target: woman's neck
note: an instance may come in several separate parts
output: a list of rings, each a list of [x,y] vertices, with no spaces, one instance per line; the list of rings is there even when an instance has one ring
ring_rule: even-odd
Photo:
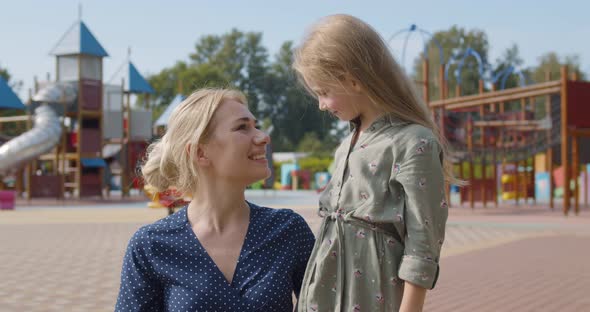
[[[245,200],[244,189],[240,188],[232,189],[228,187],[213,187],[209,184],[203,183],[204,186],[199,188],[194,194],[192,200],[189,204],[187,213],[190,224],[194,227],[204,227],[213,232],[221,233],[229,227],[233,226],[236,222],[240,222],[249,217],[249,207]]]

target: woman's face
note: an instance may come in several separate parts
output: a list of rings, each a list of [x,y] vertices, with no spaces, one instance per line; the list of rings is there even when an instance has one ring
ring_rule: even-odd
[[[266,157],[266,145],[270,143],[270,137],[256,127],[256,120],[246,105],[234,100],[225,100],[218,108],[211,121],[213,126],[208,139],[202,146],[202,154],[207,158],[208,169],[218,178],[246,186],[269,177],[270,171]]]

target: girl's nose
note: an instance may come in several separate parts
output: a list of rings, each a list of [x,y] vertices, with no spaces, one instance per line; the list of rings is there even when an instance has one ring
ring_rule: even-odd
[[[327,106],[321,98],[317,101],[319,101],[319,108],[321,111],[325,111],[327,110]]]

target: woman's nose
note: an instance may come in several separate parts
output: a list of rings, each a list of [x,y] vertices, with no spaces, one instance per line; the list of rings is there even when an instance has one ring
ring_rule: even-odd
[[[269,135],[263,131],[262,130],[258,130],[258,132],[256,136],[254,138],[254,143],[258,145],[264,145],[269,144],[271,140]]]

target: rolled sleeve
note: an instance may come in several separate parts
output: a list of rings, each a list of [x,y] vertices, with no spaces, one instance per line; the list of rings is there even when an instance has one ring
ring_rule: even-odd
[[[448,208],[445,198],[445,185],[440,145],[433,137],[426,139],[420,139],[419,143],[415,144],[407,151],[405,159],[399,167],[395,180],[402,186],[404,197],[404,219],[406,231],[404,239],[404,254],[398,272],[400,278],[411,283],[427,289],[433,289],[438,279],[440,252],[444,238],[445,227],[448,214]]]

